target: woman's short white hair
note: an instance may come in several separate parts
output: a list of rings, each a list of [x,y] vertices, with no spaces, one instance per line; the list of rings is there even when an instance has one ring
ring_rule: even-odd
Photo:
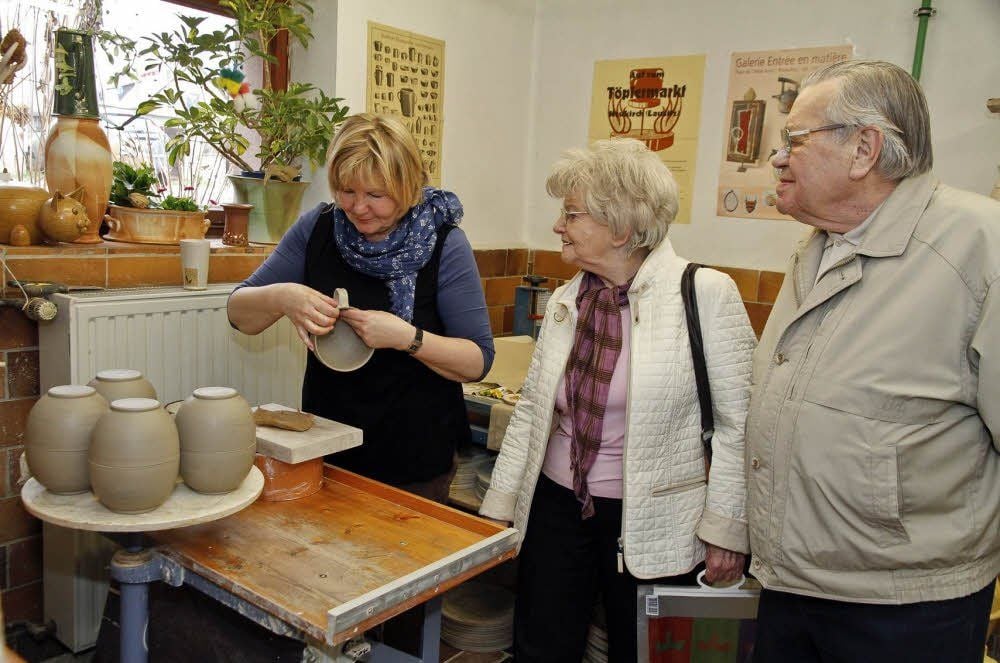
[[[614,237],[630,236],[625,248],[629,253],[641,247],[654,248],[661,243],[678,211],[678,186],[667,166],[641,142],[635,139],[616,138],[594,142],[588,149],[569,149],[555,165],[545,184],[548,194],[559,199],[573,194],[580,197],[588,213],[597,220],[608,225]]]

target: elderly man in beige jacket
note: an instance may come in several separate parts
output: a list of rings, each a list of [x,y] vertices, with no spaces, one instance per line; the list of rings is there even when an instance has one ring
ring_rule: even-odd
[[[927,105],[919,85],[902,69],[886,62],[850,61],[827,66],[805,80],[782,133],[784,144],[774,157],[779,210],[816,229],[796,251],[754,359],[753,390],[747,426],[748,513],[754,574],[763,584],[755,661],[905,661],[948,662],[981,661],[994,581],[1000,569],[1000,204],[988,198],[945,186],[931,174],[932,158]]]

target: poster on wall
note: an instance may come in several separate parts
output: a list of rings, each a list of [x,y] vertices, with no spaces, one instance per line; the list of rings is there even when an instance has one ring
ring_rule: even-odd
[[[679,184],[679,208],[675,223],[690,223],[691,196],[694,178],[705,62],[705,55],[691,55],[600,61],[595,63],[588,138],[590,142],[615,137],[628,137],[640,140],[656,153],[670,169]]]
[[[823,66],[851,58],[854,52],[851,44],[825,47],[732,53],[728,91],[724,119],[724,147],[717,194],[717,215],[736,218],[791,219],[777,211],[775,187],[777,183],[769,160],[780,145],[780,134],[792,105],[797,96],[800,83],[807,74]]]
[[[368,61],[366,95],[366,112],[398,115],[414,136],[427,168],[431,184],[439,187],[441,183],[441,154],[443,119],[444,71],[444,41],[385,25],[368,22]]]

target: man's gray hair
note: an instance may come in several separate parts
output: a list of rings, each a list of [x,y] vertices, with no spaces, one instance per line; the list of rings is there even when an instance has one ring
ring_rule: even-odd
[[[885,139],[875,169],[884,177],[893,181],[930,171],[933,164],[929,114],[925,97],[919,84],[905,70],[889,62],[872,60],[848,60],[823,67],[807,76],[802,82],[801,89],[828,80],[838,80],[840,85],[826,110],[828,122],[849,125],[837,133],[845,140],[852,129],[869,126],[880,128]]]
[[[607,224],[615,238],[630,233],[626,249],[629,253],[641,247],[654,248],[661,243],[678,211],[678,186],[668,167],[641,142],[635,139],[616,138],[595,141],[588,149],[573,149],[564,153],[563,158],[556,163],[545,185],[550,196],[562,198],[572,194],[581,196],[587,212],[598,221]]]

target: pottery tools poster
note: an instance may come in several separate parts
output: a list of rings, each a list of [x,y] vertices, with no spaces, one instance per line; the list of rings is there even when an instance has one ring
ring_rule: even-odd
[[[724,147],[717,194],[717,215],[730,217],[792,220],[776,210],[775,178],[769,160],[780,144],[780,131],[784,126],[792,104],[797,96],[800,83],[807,74],[823,66],[851,58],[854,52],[851,44],[825,47],[732,53],[728,91],[724,119]]]
[[[659,156],[670,169],[679,184],[679,208],[675,223],[689,223],[701,106],[705,61],[705,55],[695,55],[600,61],[595,63],[588,138],[590,142],[613,137],[628,137],[640,140]]]
[[[372,22],[368,22],[368,57],[366,107],[367,112],[398,115],[414,136],[429,173],[431,184],[440,187],[441,177],[444,77],[444,41]]]

